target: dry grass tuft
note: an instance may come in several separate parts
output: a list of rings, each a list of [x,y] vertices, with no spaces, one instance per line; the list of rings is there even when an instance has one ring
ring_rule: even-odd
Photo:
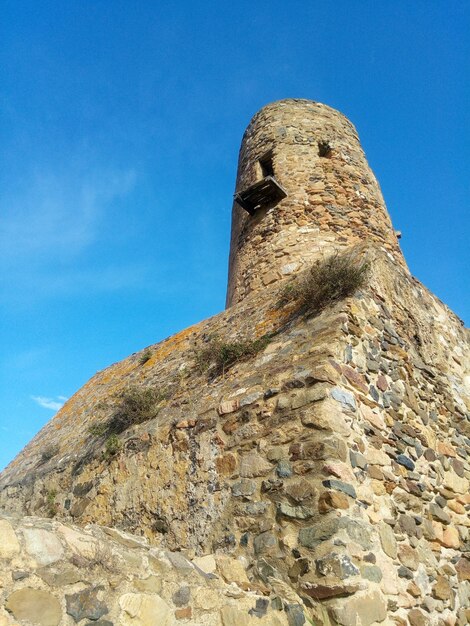
[[[255,355],[266,347],[271,339],[269,335],[264,335],[258,339],[250,341],[248,340],[242,340],[234,342],[226,342],[218,337],[214,337],[210,340],[208,345],[199,351],[196,356],[196,361],[198,369],[202,372],[207,371],[214,375],[220,375],[236,363],[247,359]]]
[[[330,305],[352,295],[359,289],[365,286],[369,272],[370,266],[368,261],[358,259],[356,255],[348,253],[336,253],[325,259],[319,260],[302,276],[285,287],[280,294],[280,307],[292,302],[297,304],[297,309],[311,315],[317,314]]]
[[[156,417],[159,411],[159,405],[161,401],[165,399],[166,395],[159,390],[150,387],[142,388],[133,386],[122,392],[119,405],[114,412],[108,423],[108,431],[112,433],[118,434],[126,430],[131,426],[137,424],[147,421]]]

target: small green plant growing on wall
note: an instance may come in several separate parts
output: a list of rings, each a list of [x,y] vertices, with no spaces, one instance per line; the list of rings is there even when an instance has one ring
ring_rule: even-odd
[[[293,302],[296,306],[296,310],[300,310],[307,314],[314,315],[319,313],[328,306],[353,294],[359,289],[365,286],[369,272],[370,266],[368,261],[359,259],[350,253],[336,253],[327,258],[319,260],[303,275],[290,283],[281,291],[279,305],[284,306]]]
[[[108,424],[106,422],[104,423],[96,424],[92,425],[88,428],[88,432],[92,435],[98,437],[102,436],[107,432],[108,428]]]
[[[207,346],[196,353],[196,363],[199,371],[203,372],[209,370],[215,375],[222,374],[233,365],[238,362],[249,358],[255,355],[262,350],[269,344],[271,337],[267,334],[255,340],[242,340],[231,342],[226,342],[216,336],[212,337]]]
[[[152,351],[148,348],[144,350],[139,359],[139,363],[140,365],[144,365],[146,363],[151,359],[152,355]]]
[[[113,457],[118,453],[122,446],[122,442],[116,434],[111,434],[108,438],[105,443],[105,447],[103,455],[106,460],[110,460]]]
[[[59,451],[59,446],[56,444],[51,444],[47,446],[46,446],[42,452],[41,455],[41,463],[44,463],[54,457]]]
[[[57,493],[56,489],[52,489],[46,492],[46,507],[47,513],[49,517],[54,517],[57,513],[58,508],[58,504],[55,500]]]

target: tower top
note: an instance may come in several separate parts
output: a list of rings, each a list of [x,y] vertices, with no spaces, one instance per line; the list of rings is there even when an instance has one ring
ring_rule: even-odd
[[[304,99],[285,99],[267,105],[255,114],[244,133],[239,156],[237,179],[232,214],[232,225],[227,298],[227,307],[236,304],[252,292],[262,289],[289,275],[297,272],[320,256],[363,242],[373,243],[384,249],[399,264],[406,266],[377,181],[368,165],[355,128],[343,114],[327,105]]]

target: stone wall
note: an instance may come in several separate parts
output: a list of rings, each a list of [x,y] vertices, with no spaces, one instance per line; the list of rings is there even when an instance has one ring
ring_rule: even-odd
[[[388,252],[398,265],[406,267],[377,181],[368,165],[354,127],[341,113],[325,105],[310,101],[290,99],[267,105],[256,114],[245,132],[239,158],[236,192],[241,192],[263,177],[259,161],[267,153],[271,153],[275,178],[287,192],[287,197],[274,206],[267,206],[257,210],[252,217],[235,201],[232,211],[232,226],[227,303],[230,307],[253,291],[260,290],[286,276],[294,273],[311,264],[313,260],[336,249],[353,245],[366,241]],[[329,150],[321,157],[321,147],[327,145]]]
[[[82,525],[92,522],[144,535],[158,549],[182,552],[188,559],[213,554],[241,560],[249,580],[272,600],[280,586],[291,590],[318,624],[364,626],[372,624],[465,625],[470,618],[469,422],[468,363],[468,336],[459,319],[379,248],[367,251],[373,265],[368,287],[314,317],[295,316],[291,310],[278,308],[279,287],[273,285],[261,293],[256,291],[223,313],[152,347],[152,357],[144,363],[139,353],[98,374],[77,393],[1,476],[0,507],[9,513],[48,516]],[[119,401],[119,392],[130,384],[168,390],[157,418],[130,428],[119,436],[122,445],[115,455],[106,458],[104,438],[90,434],[90,427],[108,420]],[[194,355],[215,335],[231,340],[258,337],[272,332],[271,341],[263,351],[216,377],[198,371]],[[291,624],[305,624],[303,616],[284,613]]]
[[[95,525],[83,529],[55,521],[27,517],[20,521],[12,518],[0,518],[0,626],[27,624],[42,626],[169,626],[177,624],[200,626],[234,626],[241,624],[252,626],[287,626],[290,615],[304,615],[300,604],[279,594],[267,598],[260,587],[249,582],[242,561],[222,555],[209,555],[191,562],[180,553],[151,547],[145,539],[108,528],[101,528]]]

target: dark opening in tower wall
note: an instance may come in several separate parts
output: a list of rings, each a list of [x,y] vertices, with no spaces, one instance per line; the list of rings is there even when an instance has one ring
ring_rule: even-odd
[[[331,156],[332,150],[330,145],[328,141],[323,140],[318,142],[318,152],[319,156],[324,158],[328,158]]]
[[[262,179],[270,176],[274,177],[273,156],[272,149],[261,158],[259,159],[259,163],[261,175]]]

